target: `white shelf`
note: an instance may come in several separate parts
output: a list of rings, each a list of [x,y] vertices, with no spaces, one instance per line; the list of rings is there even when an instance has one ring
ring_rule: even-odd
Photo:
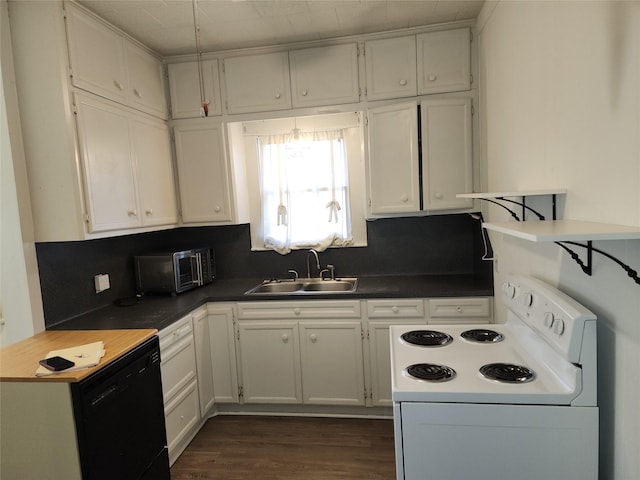
[[[564,194],[568,193],[566,189],[542,189],[538,190],[519,191],[509,192],[499,192],[477,193],[467,193],[457,194],[456,197],[461,198],[467,198],[486,199],[495,198],[512,197],[535,196],[545,195]]]
[[[628,226],[569,220],[540,221],[483,223],[484,228],[531,241],[537,242],[556,241],[579,241],[602,240],[617,240],[640,239],[640,227]]]

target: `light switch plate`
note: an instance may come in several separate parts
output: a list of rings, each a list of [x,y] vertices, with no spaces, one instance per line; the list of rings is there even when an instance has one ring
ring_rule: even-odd
[[[110,288],[109,274],[100,274],[95,276],[94,275],[94,280],[96,293],[100,293]]]

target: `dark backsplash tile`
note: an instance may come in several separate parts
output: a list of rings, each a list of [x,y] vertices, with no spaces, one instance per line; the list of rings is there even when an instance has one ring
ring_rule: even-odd
[[[188,227],[149,233],[78,242],[38,243],[36,246],[45,314],[45,322],[47,326],[110,304],[117,299],[136,295],[134,275],[133,256],[159,250],[179,250],[202,246],[212,246],[216,253],[218,278],[257,278],[288,277],[287,270],[295,268],[302,276],[306,275],[306,251],[295,251],[285,256],[269,251],[251,251],[249,225],[207,227]],[[484,252],[480,222],[466,214],[384,219],[367,222],[368,246],[339,249],[329,249],[319,254],[322,265],[335,264],[336,275],[429,274],[481,274],[491,278],[491,262],[485,262],[480,259]],[[95,294],[93,277],[101,273],[109,273],[111,288],[99,294]]]

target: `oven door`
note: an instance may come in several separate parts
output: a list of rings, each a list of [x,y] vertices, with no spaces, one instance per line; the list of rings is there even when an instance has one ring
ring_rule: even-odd
[[[422,403],[404,402],[394,405],[394,419],[396,426],[396,446],[397,460],[403,463],[398,466],[399,480],[458,480],[463,479],[486,480],[507,479],[530,480],[552,479],[575,480],[598,480],[598,407]]]

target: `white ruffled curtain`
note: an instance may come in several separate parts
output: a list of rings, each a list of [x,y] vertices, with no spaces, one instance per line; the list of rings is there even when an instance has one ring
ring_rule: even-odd
[[[321,251],[330,246],[345,246],[353,243],[350,229],[348,201],[348,174],[343,130],[332,131],[273,135],[259,137],[260,161],[260,181],[262,192],[262,223],[265,247],[283,254],[289,253],[292,249],[313,248]]]

